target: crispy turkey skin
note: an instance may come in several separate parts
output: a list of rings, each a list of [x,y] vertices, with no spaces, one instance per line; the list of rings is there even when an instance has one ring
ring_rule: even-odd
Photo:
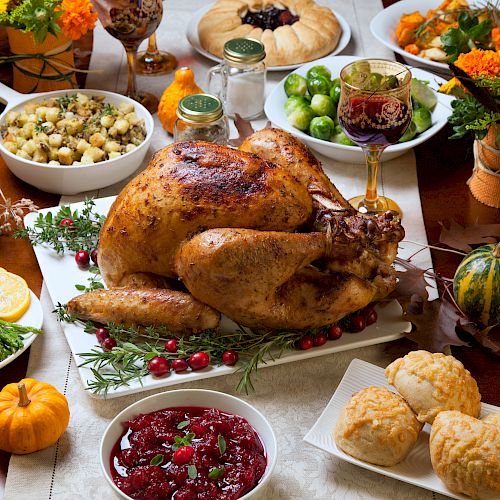
[[[128,184],[113,203],[100,235],[98,258],[102,276],[110,290],[76,297],[69,304],[69,311],[88,319],[133,324],[161,324],[175,331],[196,331],[216,327],[221,312],[240,324],[256,328],[301,329],[329,324],[390,293],[395,287],[395,273],[391,265],[404,234],[399,218],[392,213],[376,216],[359,215],[339,193],[309,149],[288,133],[275,129],[264,129],[247,138],[239,150],[203,142],[178,142],[157,152],[146,169]],[[184,289],[171,285],[177,281]]]

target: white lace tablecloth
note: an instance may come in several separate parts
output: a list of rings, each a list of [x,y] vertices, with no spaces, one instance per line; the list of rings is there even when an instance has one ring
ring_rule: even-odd
[[[268,499],[332,499],[341,500],[397,498],[401,500],[432,499],[440,495],[376,474],[335,458],[303,442],[302,438],[318,417],[329,400],[351,360],[357,357],[384,367],[390,360],[384,344],[369,347],[261,370],[256,380],[256,393],[243,397],[267,416],[276,432],[279,446],[279,459],[267,495]],[[100,471],[98,449],[101,436],[109,421],[126,406],[156,391],[106,401],[92,399],[83,390],[72,358],[61,329],[51,313],[53,306],[44,286],[41,298],[45,316],[44,333],[31,347],[28,376],[51,383],[67,396],[71,413],[68,430],[55,446],[33,454],[11,457],[5,492],[5,500],[52,499],[105,499],[114,497]],[[385,164],[379,183],[381,192],[393,197],[399,202],[404,214],[404,224],[408,239],[425,243],[426,238],[417,183],[415,159],[413,151]],[[214,64],[195,53],[185,39],[185,29],[194,11],[207,3],[202,0],[167,0],[164,18],[157,33],[159,47],[173,52],[181,65],[193,67],[199,86],[205,86],[207,69]],[[352,40],[342,54],[389,58],[393,56],[370,35],[369,22],[382,7],[381,0],[334,0],[324,2],[346,18],[352,29]],[[98,27],[95,31],[94,49],[90,69],[101,69],[102,73],[90,73],[87,82],[87,87],[122,92],[126,85],[126,61],[122,45]],[[322,158],[326,170],[345,197],[363,192],[366,172],[364,166],[344,164]],[[239,374],[185,384],[179,387],[212,389],[234,394]],[[159,96],[172,79],[172,75],[155,77],[138,77],[139,86]],[[155,150],[172,141],[158,125],[150,149]],[[119,193],[123,183],[85,195],[101,197]],[[416,256],[414,262],[425,268],[431,267],[430,253],[426,250]],[[410,255],[421,248],[404,243],[399,255]],[[62,198],[61,203],[81,201],[85,194]],[[269,73],[271,85],[283,78],[283,73]],[[256,128],[263,127],[265,120],[255,123]]]

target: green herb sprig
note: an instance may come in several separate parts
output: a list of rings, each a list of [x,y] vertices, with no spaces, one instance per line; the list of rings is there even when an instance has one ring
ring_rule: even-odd
[[[89,285],[77,284],[76,283],[75,288],[79,291],[84,292],[84,293],[96,290],[105,288],[102,279],[99,268],[96,266],[92,266],[87,270],[94,275],[87,278],[88,284]]]
[[[63,205],[55,215],[50,212],[44,215],[40,213],[34,223],[34,227],[23,229],[14,233],[14,238],[28,238],[33,246],[45,244],[54,249],[58,254],[62,254],[66,250],[74,251],[85,250],[91,252],[97,245],[100,231],[105,219],[105,217],[94,212],[95,202],[91,199],[84,200],[84,208],[80,210],[76,210],[72,211],[70,207]],[[74,225],[61,226],[60,222],[66,218],[73,219]]]

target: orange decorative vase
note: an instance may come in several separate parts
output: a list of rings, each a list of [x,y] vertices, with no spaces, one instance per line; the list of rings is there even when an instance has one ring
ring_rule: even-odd
[[[61,33],[56,36],[48,34],[43,42],[39,44],[35,43],[32,32],[24,32],[8,27],[7,32],[11,52],[15,55],[34,55],[29,58],[24,58],[13,63],[13,88],[21,93],[42,92],[72,88],[76,88],[77,86],[74,70],[74,58],[72,41]]]
[[[474,169],[473,174],[468,181],[468,184],[472,194],[477,200],[491,207],[500,208],[500,128],[499,124],[493,124],[488,128],[488,133],[484,139],[475,141],[474,148]]]

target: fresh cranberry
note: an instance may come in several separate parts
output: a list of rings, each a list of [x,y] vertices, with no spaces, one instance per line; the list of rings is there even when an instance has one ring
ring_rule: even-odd
[[[101,343],[103,350],[107,351],[111,351],[113,348],[117,346],[117,344],[115,340],[113,338],[109,337],[105,339],[104,339],[102,343]]]
[[[88,266],[90,261],[90,257],[88,251],[84,250],[79,250],[75,255],[75,260],[78,266],[82,268],[84,268]]]
[[[304,335],[299,341],[298,345],[299,349],[303,350],[307,350],[313,347],[313,341],[310,335]]]
[[[323,345],[327,343],[328,338],[326,334],[327,333],[320,332],[314,336],[313,339],[313,346],[318,347]]]
[[[189,366],[194,370],[199,370],[205,368],[209,365],[210,359],[209,355],[207,353],[203,352],[196,352],[189,357],[188,362]]]
[[[74,225],[74,223],[73,219],[69,218],[65,218],[61,220],[59,224],[60,224],[61,227],[70,227]]]
[[[349,323],[349,330],[352,332],[356,333],[361,331],[365,329],[366,325],[365,317],[363,315],[359,314],[354,314],[356,315],[351,316]]]
[[[335,324],[331,326],[330,327],[328,331],[328,338],[331,340],[335,340],[339,339],[342,335],[343,333],[343,329],[338,325]]]
[[[186,464],[193,458],[194,452],[194,448],[191,446],[181,446],[174,452],[172,460],[177,465],[182,465]]]
[[[234,350],[225,350],[222,356],[222,360],[224,364],[228,366],[232,366],[236,364],[238,360],[238,353]]]
[[[163,376],[170,371],[170,365],[167,359],[162,357],[156,356],[151,359],[147,364],[149,372],[153,375],[157,377]]]
[[[110,337],[109,332],[106,328],[97,328],[95,332],[95,333],[97,340],[100,344],[103,344],[104,340],[105,340]]]
[[[378,317],[378,316],[377,312],[373,309],[371,309],[365,316],[365,320],[366,326],[368,326],[375,323],[377,321]]]
[[[91,252],[90,256],[93,263],[97,265],[98,263],[98,256],[97,249],[93,249]]]
[[[177,353],[177,339],[170,339],[166,341],[164,345],[165,350],[170,353]]]
[[[177,373],[185,371],[189,368],[189,366],[185,359],[175,359],[171,361],[172,369]]]

